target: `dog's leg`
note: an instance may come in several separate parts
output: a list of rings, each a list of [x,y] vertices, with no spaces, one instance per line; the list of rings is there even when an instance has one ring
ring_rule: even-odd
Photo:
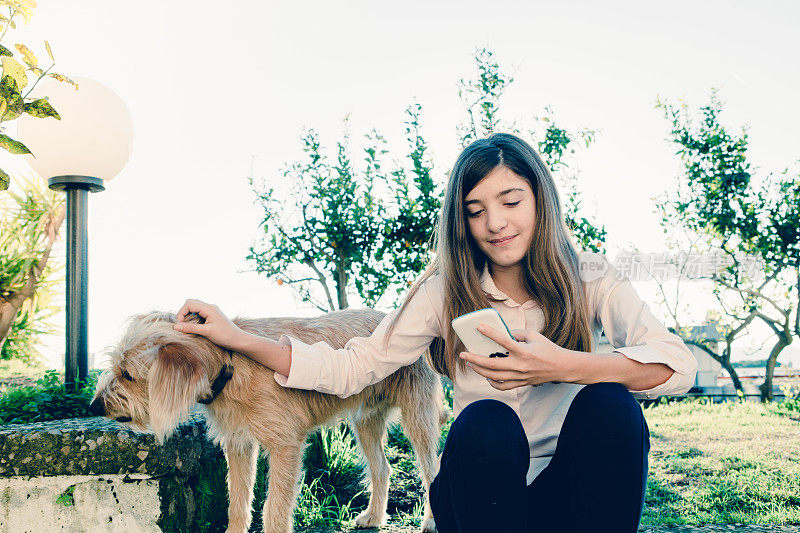
[[[257,442],[246,438],[234,439],[224,442],[224,451],[228,469],[227,481],[229,494],[228,533],[247,533],[251,524],[253,492],[256,474],[256,467],[259,449]]]
[[[436,474],[438,440],[440,433],[439,417],[440,407],[431,401],[427,406],[417,400],[401,406],[402,422],[405,433],[412,445],[421,470],[425,504],[425,508],[421,528],[421,533],[436,533],[436,528],[430,505],[429,494],[429,488]]]
[[[269,450],[269,466],[267,498],[263,508],[263,529],[265,533],[292,533],[293,513],[297,496],[299,491],[299,481],[304,440],[305,434],[294,442],[282,446],[278,445]]]
[[[356,517],[354,525],[358,528],[366,528],[377,527],[385,522],[388,499],[388,491],[391,469],[384,453],[383,446],[386,430],[386,423],[387,407],[380,406],[375,410],[365,413],[354,421],[358,441],[369,466],[371,479],[371,493],[367,509]]]

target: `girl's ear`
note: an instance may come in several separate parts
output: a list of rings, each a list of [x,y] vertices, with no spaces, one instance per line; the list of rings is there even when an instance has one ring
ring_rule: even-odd
[[[198,358],[188,344],[172,342],[160,346],[157,357],[149,371],[148,379],[149,411],[150,425],[155,434],[157,442],[161,444],[166,437],[172,433],[177,426],[188,414],[189,409],[197,402],[198,392],[208,387],[208,379]]]

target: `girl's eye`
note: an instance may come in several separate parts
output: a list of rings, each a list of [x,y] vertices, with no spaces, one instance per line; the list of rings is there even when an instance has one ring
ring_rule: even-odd
[[[484,210],[478,210],[480,211],[472,212],[467,212],[467,216],[471,217],[469,218],[474,218],[480,215],[483,211]],[[518,205],[521,203],[521,199],[520,201],[514,202],[505,203],[504,205],[513,207]]]
[[[121,375],[122,378],[129,381],[134,381],[132,377],[126,370],[122,370]]]

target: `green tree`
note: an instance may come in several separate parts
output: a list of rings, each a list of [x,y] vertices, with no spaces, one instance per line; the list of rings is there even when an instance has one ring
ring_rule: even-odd
[[[729,374],[735,390],[745,393],[735,365],[731,360],[733,344],[748,332],[748,328],[755,318],[755,314],[745,312],[742,308],[732,310],[726,304],[725,293],[718,290],[714,291],[718,301],[719,310],[715,309],[707,311],[705,328],[697,328],[685,322],[684,317],[691,308],[683,299],[682,286],[684,281],[697,282],[699,277],[712,277],[710,272],[692,272],[698,264],[698,259],[708,259],[721,252],[705,234],[695,231],[687,227],[678,210],[674,196],[666,193],[651,199],[660,217],[659,223],[666,237],[667,252],[660,259],[665,264],[661,272],[650,272],[659,290],[660,303],[667,312],[671,322],[670,329],[687,343],[697,346],[722,365]],[[668,292],[666,283],[673,275],[675,279],[674,292]]]
[[[301,297],[323,311],[349,308],[348,292],[351,278],[359,296],[367,306],[375,306],[390,286],[401,294],[426,263],[431,230],[441,202],[441,192],[436,190],[432,177],[432,166],[427,155],[427,146],[420,132],[420,105],[413,104],[406,109],[407,168],[398,163],[389,171],[383,161],[387,152],[384,139],[375,129],[364,137],[363,168],[355,168],[349,149],[349,134],[345,120],[345,134],[336,146],[336,159],[332,161],[326,156],[315,130],[307,130],[302,137],[304,160],[287,165],[282,174],[293,187],[295,211],[286,208],[287,201],[278,200],[274,188],[255,190],[266,215],[262,225],[266,234],[256,246],[252,246],[247,259],[255,263],[257,271],[277,278],[279,284],[288,283]],[[310,283],[320,287],[322,298],[312,292]],[[383,200],[386,190],[391,200]]]
[[[762,401],[771,401],[775,363],[782,350],[792,342],[794,336],[800,336],[800,278],[798,274],[800,251],[800,184],[797,177],[787,170],[777,177],[770,175],[759,184],[754,183],[751,166],[747,159],[748,135],[746,127],[739,135],[731,134],[721,123],[719,117],[723,107],[714,89],[708,104],[699,109],[699,120],[694,120],[686,104],[679,106],[666,102],[657,103],[672,126],[669,139],[678,145],[683,168],[677,190],[672,196],[666,215],[674,214],[683,227],[703,237],[708,252],[719,252],[720,263],[712,274],[715,295],[727,319],[722,333],[732,342],[756,317],[768,325],[777,338],[766,364],[766,378],[761,388]],[[730,366],[728,346],[726,364]]]

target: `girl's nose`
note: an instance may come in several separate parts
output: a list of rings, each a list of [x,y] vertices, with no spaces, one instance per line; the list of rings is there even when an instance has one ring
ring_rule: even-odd
[[[496,213],[492,214],[487,213],[487,228],[490,232],[495,233],[499,232],[506,227],[507,223],[507,219],[504,215],[500,213]]]

